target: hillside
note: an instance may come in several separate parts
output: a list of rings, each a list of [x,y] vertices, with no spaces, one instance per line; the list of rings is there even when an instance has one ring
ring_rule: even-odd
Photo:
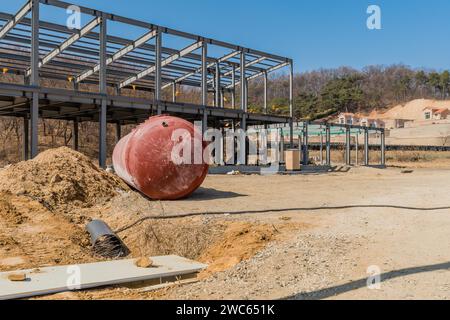
[[[377,111],[373,111],[370,116],[375,118],[394,119],[403,119],[418,120],[423,120],[423,110],[428,107],[439,108],[446,108],[450,109],[450,101],[448,100],[417,99],[409,102],[405,104],[400,104],[394,107],[383,113],[378,113]]]

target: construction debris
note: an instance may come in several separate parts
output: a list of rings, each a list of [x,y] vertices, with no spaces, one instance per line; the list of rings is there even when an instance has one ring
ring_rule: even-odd
[[[150,258],[146,257],[142,257],[138,259],[137,259],[135,263],[136,266],[142,268],[149,268],[153,266],[153,262]]]
[[[86,229],[89,233],[91,237],[91,242],[93,250],[96,255],[107,258],[117,258],[126,256],[129,252],[129,251],[121,240],[110,228],[104,221],[98,220],[94,220],[86,226]]]
[[[27,281],[26,280],[27,278],[25,273],[19,273],[17,274],[12,274],[8,275],[8,280],[15,282]]]
[[[32,273],[32,270],[17,271],[17,273],[30,275],[26,282],[14,282],[7,280],[10,273],[0,273],[0,300],[25,298],[30,297],[104,286],[132,283],[143,281],[194,274],[206,268],[208,265],[203,264],[177,256],[161,256],[150,258],[158,266],[154,268],[140,268],[135,266],[134,259],[103,262],[66,266],[47,267],[41,268],[39,273]]]

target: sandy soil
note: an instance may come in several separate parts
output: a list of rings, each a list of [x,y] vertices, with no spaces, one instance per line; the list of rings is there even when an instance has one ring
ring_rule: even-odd
[[[239,219],[255,219],[268,223],[290,217],[292,222],[301,222],[311,226],[293,232],[289,239],[273,243],[253,258],[238,265],[232,269],[196,284],[169,291],[168,296],[174,298],[279,298],[398,299],[449,299],[450,276],[449,205],[447,193],[450,170],[439,170],[419,169],[410,174],[402,174],[400,169],[381,170],[361,168],[349,172],[310,176],[280,176],[270,177],[248,176],[227,177],[213,176],[208,178],[205,187],[235,193],[232,199],[201,200],[206,207],[208,203],[218,212],[250,211],[261,211],[250,215],[241,215]],[[368,290],[367,285],[368,269],[376,265],[382,273],[381,290]],[[165,203],[166,211],[197,210],[201,202]],[[202,190],[197,197],[202,198]]]
[[[163,253],[175,253],[212,264],[210,269],[201,274],[197,283],[142,294],[138,288],[117,287],[55,295],[44,299],[254,299],[258,298],[319,299],[450,299],[450,224],[448,191],[450,170],[418,168],[411,173],[402,173],[402,167],[383,170],[368,168],[353,168],[348,172],[286,176],[208,176],[203,186],[189,199],[173,202],[157,202],[149,201],[133,191],[122,191],[107,203],[72,210],[50,211],[41,203],[19,195],[3,192],[0,211],[5,222],[0,230],[0,262],[2,271],[45,264],[78,263],[96,260],[91,254],[81,227],[92,218],[104,218],[115,230],[130,226],[120,234],[135,256]],[[367,289],[368,267],[381,270],[381,286],[379,290]],[[188,213],[200,215],[186,218],[159,221],[149,220],[133,225],[135,221],[145,216],[184,215]]]

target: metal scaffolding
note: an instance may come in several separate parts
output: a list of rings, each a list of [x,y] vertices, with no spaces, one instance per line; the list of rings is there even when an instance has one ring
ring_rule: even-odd
[[[74,125],[84,121],[94,121],[99,123],[99,163],[103,168],[106,163],[106,137],[107,123],[132,124],[141,122],[153,114],[167,113],[180,116],[189,120],[203,120],[205,129],[209,121],[220,120],[238,122],[243,130],[249,125],[278,123],[289,124],[293,131],[293,60],[288,58],[133,19],[85,7],[78,7],[83,15],[90,16],[89,22],[79,29],[71,29],[64,25],[40,19],[40,11],[51,7],[66,10],[73,4],[56,0],[28,0],[16,14],[0,12],[0,64],[11,73],[24,76],[25,84],[0,83],[0,116],[16,116],[31,122],[24,143],[28,147],[28,134],[30,138],[30,156],[35,157],[38,152],[38,117],[74,121]],[[267,106],[268,74],[285,67],[289,67],[290,80],[289,101],[290,116],[269,115]],[[248,83],[260,76],[264,82],[264,114],[248,113]],[[176,86],[198,87],[201,104],[178,103],[176,97]],[[111,22],[142,29],[142,35],[136,39],[128,39],[112,35],[108,27]],[[61,80],[71,83],[72,89],[45,88],[40,83],[42,79]],[[176,37],[191,43],[180,50],[164,43],[164,36]],[[130,97],[123,94],[123,90],[138,90],[152,93],[154,99]],[[172,86],[172,101],[163,101],[163,90]],[[219,57],[210,55],[209,47],[220,48],[225,54]],[[224,108],[224,93],[231,94],[231,108]],[[80,84],[95,86],[96,92],[80,91]],[[208,92],[214,93],[213,106],[208,103]],[[240,108],[236,108],[236,92],[240,92]]]

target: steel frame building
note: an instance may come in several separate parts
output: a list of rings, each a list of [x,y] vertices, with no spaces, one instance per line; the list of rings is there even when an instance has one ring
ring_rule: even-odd
[[[71,30],[66,26],[40,20],[40,12],[46,5],[67,10],[72,4],[56,0],[28,0],[14,16],[0,11],[0,62],[4,71],[22,75],[26,80],[25,84],[0,83],[0,116],[24,117],[25,156],[35,157],[38,152],[38,117],[73,121],[76,141],[78,136],[78,123],[82,121],[99,121],[99,164],[104,167],[106,163],[106,137],[107,123],[115,123],[120,133],[120,125],[140,122],[154,114],[168,113],[192,120],[199,119],[207,126],[208,121],[229,120],[239,121],[241,129],[253,124],[292,123],[293,81],[293,63],[292,59],[144,22],[84,7],[78,7],[82,14],[91,16],[92,20],[78,30]],[[288,66],[290,77],[290,117],[271,115],[267,112],[267,74]],[[265,79],[264,114],[248,113],[248,82],[260,77]],[[108,34],[108,25],[111,21],[145,29],[143,35],[136,40],[122,38]],[[202,103],[198,105],[177,102],[175,92],[178,85],[198,87]],[[71,89],[46,88],[39,84],[42,78],[69,81],[74,85]],[[178,50],[164,45],[163,35],[170,35],[192,42],[186,47]],[[127,88],[153,92],[153,99],[136,98],[123,95],[121,91]],[[210,46],[219,47],[229,52],[221,57],[213,57],[207,53]],[[88,92],[80,90],[80,84],[90,84],[98,86],[98,92]],[[163,101],[162,96],[163,90],[170,87],[173,92],[172,101]],[[223,108],[223,98],[226,93],[231,94],[232,108]],[[214,94],[213,103],[208,102],[208,93]],[[237,106],[238,96],[243,97]],[[153,38],[154,44],[148,43]]]
[[[122,125],[140,123],[152,115],[164,113],[178,116],[190,120],[202,120],[204,127],[226,121],[239,124],[240,128],[245,130],[248,126],[275,125],[287,128],[291,147],[294,140],[293,101],[293,59],[244,47],[85,7],[76,6],[81,14],[89,17],[89,22],[77,29],[40,19],[42,9],[50,7],[67,10],[73,4],[57,0],[28,0],[16,14],[0,13],[0,63],[4,72],[24,76],[24,84],[0,82],[0,115],[24,118],[24,159],[38,155],[38,118],[73,121],[73,147],[78,150],[78,126],[81,121],[99,122],[99,164],[104,168],[106,164],[106,147],[107,123],[116,124],[116,137],[120,138]],[[268,74],[282,68],[287,68],[289,76],[289,116],[272,115],[268,109]],[[350,133],[352,129],[365,130],[366,165],[368,165],[368,138],[370,129],[381,133],[382,164],[384,165],[384,129],[378,129],[328,124],[323,128],[326,138],[327,164],[330,164],[330,131],[332,127],[345,127],[347,159],[350,159]],[[263,113],[248,113],[248,82],[262,77],[264,86]],[[140,29],[142,33],[138,39],[128,39],[112,35],[108,27],[113,22]],[[177,101],[177,86],[187,86],[198,88],[200,104],[184,103]],[[308,163],[308,126],[313,124],[304,123],[295,125],[302,130],[303,163]],[[71,88],[59,89],[42,86],[42,79],[68,82]],[[189,44],[183,48],[175,48],[163,40],[166,35],[181,39]],[[126,94],[126,90],[151,92],[153,99],[133,97]],[[171,101],[163,101],[163,90],[173,92]],[[218,56],[210,53],[210,48],[220,48],[224,54]],[[225,94],[231,97],[230,107],[224,108]],[[86,85],[95,88],[95,92],[83,90]]]

